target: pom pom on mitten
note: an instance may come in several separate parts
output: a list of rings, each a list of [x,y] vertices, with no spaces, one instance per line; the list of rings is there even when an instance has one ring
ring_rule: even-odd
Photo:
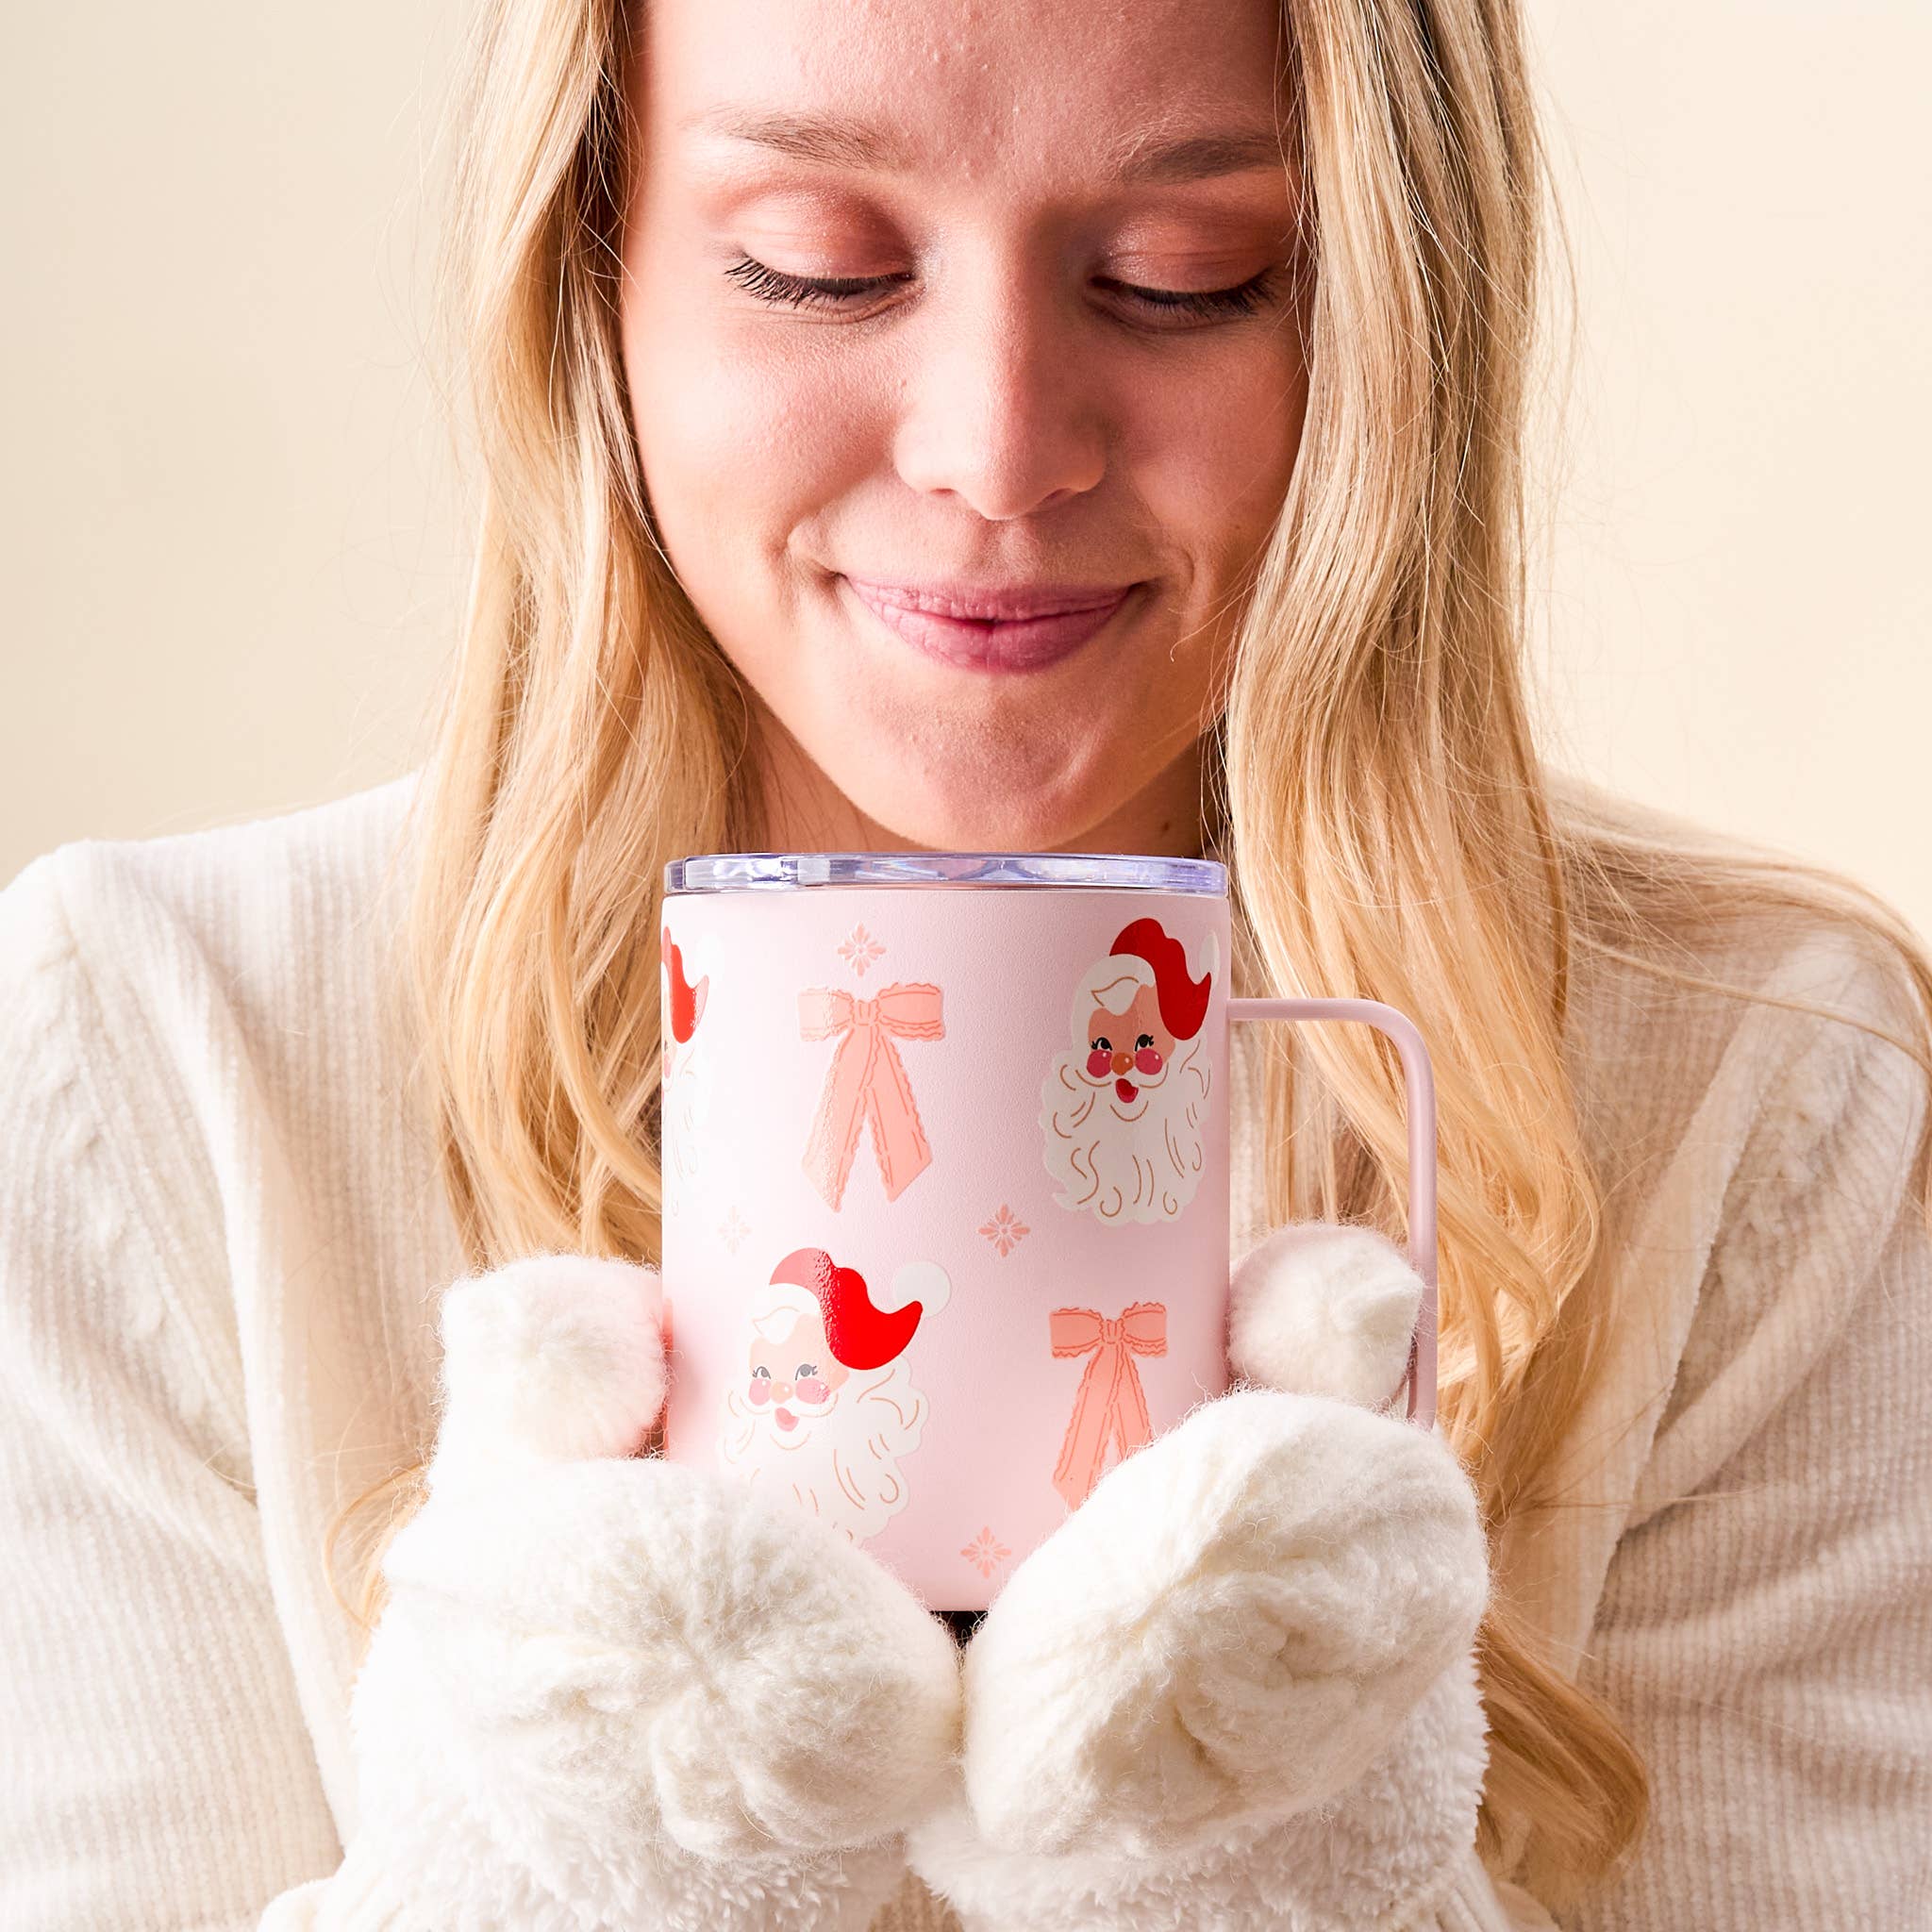
[[[1382,1233],[1368,1226],[1317,1222],[1286,1224],[1271,1233],[1242,1258],[1230,1278],[1229,1360],[1238,1376],[1260,1386],[1329,1396],[1375,1408],[1386,1405],[1402,1383],[1424,1285],[1401,1250]]]
[[[434,1493],[553,1463],[630,1456],[640,1448],[661,1410],[667,1388],[660,1280],[656,1271],[623,1261],[570,1253],[527,1257],[451,1286],[441,1304],[441,1424],[427,1483]]]

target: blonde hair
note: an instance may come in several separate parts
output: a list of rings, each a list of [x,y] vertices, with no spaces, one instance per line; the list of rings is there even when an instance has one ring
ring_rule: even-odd
[[[1287,0],[1309,231],[1310,396],[1293,480],[1244,610],[1224,711],[1209,737],[1206,821],[1234,870],[1238,986],[1374,997],[1427,1018],[1440,1098],[1441,1427],[1475,1482],[1491,1529],[1553,1503],[1541,1480],[1619,1313],[1604,1289],[1601,1196],[1560,1047],[1578,962],[1596,958],[1742,999],[1765,996],[1702,974],[1684,936],[1766,909],[1850,923],[1902,959],[1920,1002],[1932,1009],[1932,962],[1906,923],[1849,879],[1667,821],[1544,769],[1532,746],[1524,693],[1524,425],[1545,183],[1515,8],[1508,0]],[[475,41],[465,91],[446,289],[481,480],[475,575],[459,653],[410,829],[419,858],[407,930],[408,1018],[453,1209],[477,1268],[553,1247],[654,1260],[659,1252],[658,899],[667,858],[741,845],[759,816],[744,693],[654,541],[627,410],[618,339],[618,236],[630,185],[625,18],[616,0],[493,0]],[[1644,1765],[1611,1710],[1548,1660],[1531,1624],[1499,1589],[1479,1644],[1491,1741],[1479,1844],[1553,1906],[1577,1896],[1635,1843],[1648,1805]],[[1399,1069],[1363,1029],[1309,1028],[1266,1063],[1269,1121],[1323,1120],[1303,1158],[1287,1131],[1268,1133],[1270,1217],[1365,1219],[1399,1235],[1406,1143]],[[360,1618],[379,1611],[378,1547],[422,1492],[418,1470],[403,1470],[343,1513],[366,1524]],[[1932,1210],[1932,1146],[1920,1142],[1915,1177]],[[1893,1041],[1932,1074],[1925,1039]]]

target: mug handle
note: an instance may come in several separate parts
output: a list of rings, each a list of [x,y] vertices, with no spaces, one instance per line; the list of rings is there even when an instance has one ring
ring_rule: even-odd
[[[1386,1003],[1353,998],[1229,998],[1226,1008],[1230,1024],[1257,1020],[1346,1020],[1371,1024],[1395,1042],[1405,1072],[1407,1133],[1408,1259],[1424,1285],[1406,1373],[1397,1390],[1407,1389],[1406,1418],[1427,1429],[1433,1425],[1437,1394],[1437,1304],[1436,1108],[1431,1060],[1417,1026],[1407,1015]]]

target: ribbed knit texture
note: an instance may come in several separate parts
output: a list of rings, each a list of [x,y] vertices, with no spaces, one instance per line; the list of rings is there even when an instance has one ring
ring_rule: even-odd
[[[207,833],[67,845],[25,867],[0,904],[0,1926],[194,1929],[390,1924],[380,1875],[325,1889],[357,1822],[345,1712],[358,1642],[320,1565],[335,1503],[427,1441],[437,1291],[466,1269],[426,1138],[403,1101],[408,1050],[382,1023],[383,946],[397,925],[402,877],[388,871],[414,775],[313,809]],[[1903,1054],[1841,1023],[1685,992],[1620,970],[1579,980],[1573,1060],[1606,1183],[1617,1341],[1557,1459],[1565,1507],[1510,1526],[1497,1553],[1499,1577],[1576,1671],[1624,1715],[1652,1771],[1654,1823],[1629,1869],[1562,1924],[1582,1932],[1729,1932],[1833,1924],[1905,1932],[1932,1919],[1932,1244],[1907,1196],[1906,1162],[1924,1108],[1924,1081]],[[1740,941],[1723,969],[1785,996],[1817,998],[1909,1033],[1909,986],[1871,942],[1813,924]],[[1553,1922],[1469,1857],[1434,1923],[1439,1932],[1498,1932]],[[1237,1248],[1261,1233],[1261,1126],[1245,1048],[1232,1064]],[[912,1879],[874,1932],[927,1932],[953,1923]]]

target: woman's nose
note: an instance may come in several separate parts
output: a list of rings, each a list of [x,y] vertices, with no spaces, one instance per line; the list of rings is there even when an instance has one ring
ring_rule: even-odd
[[[929,294],[923,327],[908,336],[908,354],[915,358],[904,387],[908,400],[897,429],[895,458],[901,477],[921,491],[955,493],[989,521],[1015,518],[1093,490],[1106,472],[1108,431],[1096,386],[1085,378],[1083,316],[1061,291],[1041,287],[1020,289],[1016,271],[961,267],[950,284]]]

